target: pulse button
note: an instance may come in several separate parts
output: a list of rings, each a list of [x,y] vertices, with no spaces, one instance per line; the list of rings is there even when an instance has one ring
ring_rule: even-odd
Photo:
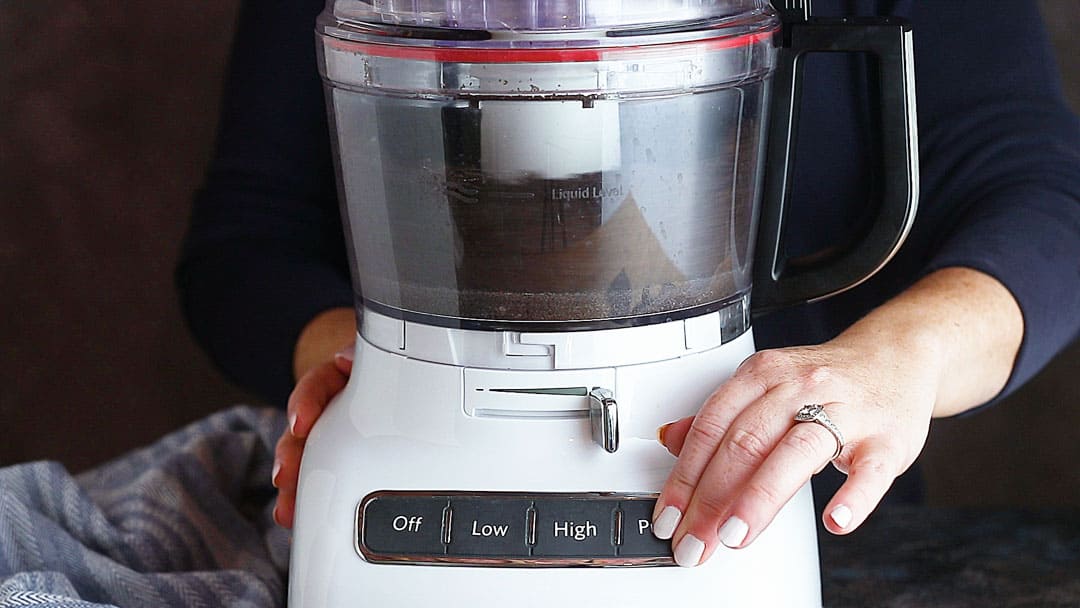
[[[653,533],[651,522],[656,499],[650,498],[640,499],[622,499],[620,509],[622,514],[621,543],[619,547],[619,555],[626,557],[670,557],[672,553],[670,541],[658,539]]]

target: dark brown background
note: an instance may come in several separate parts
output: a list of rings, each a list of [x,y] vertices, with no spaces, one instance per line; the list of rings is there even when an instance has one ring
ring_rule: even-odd
[[[77,471],[151,441],[186,422],[250,398],[221,379],[189,337],[178,312],[171,276],[192,193],[199,183],[210,150],[225,59],[238,2],[209,2],[36,0],[0,2],[0,427],[0,464],[43,458],[60,460]],[[1080,347],[1075,346],[1023,391],[991,411],[966,419],[935,422],[924,462],[929,475],[932,502],[947,504],[1080,504]],[[1080,8],[1074,0],[1042,0],[1075,108],[1080,105]]]

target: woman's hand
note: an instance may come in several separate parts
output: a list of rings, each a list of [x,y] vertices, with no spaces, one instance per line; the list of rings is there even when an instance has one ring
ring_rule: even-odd
[[[287,528],[292,527],[301,458],[306,439],[313,426],[333,397],[344,388],[352,368],[351,346],[335,357],[334,361],[320,364],[308,371],[298,382],[289,400],[287,411],[289,424],[276,446],[272,483],[279,490],[274,512],[274,519],[280,525]]]
[[[835,453],[837,441],[829,431],[816,424],[795,424],[792,418],[802,404],[820,403],[845,437],[845,447],[833,464],[850,476],[826,508],[825,526],[834,533],[845,533],[858,526],[876,505],[896,477],[912,464],[925,442],[934,404],[934,370],[932,360],[922,360],[909,367],[898,363],[907,354],[896,345],[875,345],[871,351],[832,341],[823,345],[760,352],[747,359],[730,379],[708,399],[697,416],[681,420],[663,429],[662,442],[679,458],[659,501],[654,529],[659,537],[671,537],[679,565],[696,566],[721,544],[737,549],[751,543],[783,506]]]
[[[274,511],[274,521],[287,528],[292,527],[301,458],[307,436],[329,403],[345,386],[352,369],[355,340],[355,324],[353,310],[342,308],[324,312],[311,321],[301,334],[294,356],[294,371],[299,379],[289,399],[287,408],[288,426],[276,446],[272,482],[279,491]]]
[[[833,340],[822,345],[763,351],[749,357],[707,401],[698,415],[662,427],[660,440],[679,458],[657,502],[653,529],[660,538],[671,538],[677,563],[693,567],[708,558],[721,545],[739,549],[754,541],[793,494],[830,461],[849,477],[825,509],[824,524],[832,533],[845,534],[857,528],[873,510],[897,476],[914,462],[925,442],[931,417],[959,413],[985,402],[998,393],[1007,380],[1023,334],[1022,316],[1010,293],[993,278],[970,269],[951,268],[934,273],[878,309]],[[793,416],[803,404],[820,404],[845,437],[844,449],[834,461],[837,439],[821,425],[794,423]]]

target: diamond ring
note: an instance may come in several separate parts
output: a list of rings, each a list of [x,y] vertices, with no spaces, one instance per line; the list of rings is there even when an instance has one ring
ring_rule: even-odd
[[[844,446],[845,442],[842,432],[831,420],[824,410],[823,406],[819,404],[809,404],[802,406],[794,416],[794,422],[810,422],[819,424],[828,430],[834,437],[836,441],[836,450],[830,460],[835,460],[840,454]]]

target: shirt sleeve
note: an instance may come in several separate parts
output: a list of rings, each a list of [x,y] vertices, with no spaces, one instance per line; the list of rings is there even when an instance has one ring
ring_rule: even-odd
[[[937,203],[920,210],[921,233],[912,236],[929,244],[924,273],[950,266],[970,267],[989,274],[1005,285],[1017,300],[1024,316],[1024,339],[1011,378],[999,397],[1006,395],[1035,375],[1050,359],[1080,335],[1080,124],[1064,102],[1055,62],[1035,1],[1005,0],[991,4],[974,0],[951,0],[947,2],[914,2],[915,40],[923,198]]]
[[[1080,125],[1064,100],[1056,65],[1036,3],[1029,0],[1003,0],[990,3],[980,0],[823,0],[814,3],[815,15],[895,15],[907,18],[913,26],[921,175],[919,209],[906,243],[881,272],[856,288],[824,300],[778,311],[755,321],[755,340],[760,348],[825,342],[872,309],[931,271],[952,266],[971,267],[997,278],[1015,296],[1024,317],[1025,335],[1010,379],[995,402],[1025,383],[1080,334]],[[807,195],[791,204],[796,226],[814,225],[807,251],[814,251],[846,232],[841,218],[858,213],[859,189],[837,187],[859,172],[857,136],[848,130],[853,124],[872,129],[874,124],[858,123],[860,113],[843,105],[860,87],[845,91],[844,70],[819,71],[825,82],[805,85],[818,112],[811,138],[800,140],[796,174],[816,179]]]
[[[292,353],[302,328],[321,311],[353,303],[335,194],[325,106],[316,65],[314,21],[323,4],[321,0],[294,2],[269,0],[242,4],[224,95],[216,147],[203,187],[196,193],[188,231],[175,275],[183,310],[195,338],[227,377],[273,404],[284,405],[292,388]]]

